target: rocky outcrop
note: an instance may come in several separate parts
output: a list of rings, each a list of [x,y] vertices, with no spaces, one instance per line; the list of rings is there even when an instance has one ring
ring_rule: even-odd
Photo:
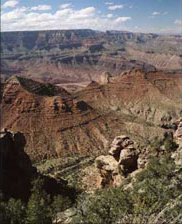
[[[4,194],[10,196],[10,197],[21,198],[26,199],[30,193],[31,183],[32,178],[37,174],[36,168],[32,167],[31,161],[30,160],[28,156],[24,151],[24,149],[26,142],[24,135],[19,132],[15,133],[14,134],[6,130],[2,132],[1,131],[0,144],[0,156],[1,170],[0,175],[1,183],[0,188]]]
[[[104,187],[112,185],[115,186],[120,185],[121,183],[122,178],[124,178],[129,174],[138,169],[138,159],[139,151],[138,146],[128,137],[123,135],[115,138],[111,145],[111,147],[109,151],[109,155],[97,157],[95,161],[95,165],[99,172],[101,177],[100,180],[100,187]]]
[[[137,161],[138,157],[137,148],[135,144],[129,137],[123,135],[115,138],[111,145],[111,149],[109,150],[109,154],[113,156],[119,163],[122,168],[124,173],[129,173],[137,169]]]
[[[115,138],[110,146],[109,155],[104,155],[100,156],[95,159],[95,167],[97,170],[94,175],[97,173],[97,188],[103,188],[109,186],[118,186],[122,184],[122,180],[129,175],[133,178],[138,173],[143,170],[152,158],[157,156],[158,157],[163,155],[166,153],[170,153],[171,157],[177,165],[181,166],[181,152],[182,148],[181,135],[181,119],[176,122],[177,126],[177,130],[174,133],[170,132],[171,133],[166,132],[163,140],[161,140],[161,144],[154,149],[152,145],[148,145],[148,146],[144,148],[140,148],[140,146],[130,139],[128,136],[122,135]],[[177,145],[173,144],[173,148],[169,149],[171,150],[165,148],[165,140],[169,139],[169,138],[176,141]],[[162,141],[164,144],[163,146]]]
[[[100,82],[103,86],[104,85],[110,82],[110,78],[112,77],[110,73],[108,72],[103,72],[101,75]]]
[[[110,171],[112,172],[117,169],[118,165],[118,163],[113,156],[109,155],[105,155],[107,156],[101,156],[97,157],[95,161],[96,163],[96,167],[100,169],[107,170],[105,171]]]

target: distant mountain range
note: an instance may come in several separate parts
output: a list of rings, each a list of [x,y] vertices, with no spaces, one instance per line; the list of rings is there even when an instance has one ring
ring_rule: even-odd
[[[102,72],[109,72],[114,76],[119,76],[122,72],[136,68],[148,71],[162,70],[166,72],[180,73],[182,64],[182,36],[178,35],[164,35],[152,34],[134,33],[122,31],[112,31],[100,32],[87,29],[85,30],[61,30],[39,31],[1,32],[1,79],[6,80],[12,75],[17,75],[34,79],[38,81],[48,82],[57,84],[77,82],[77,83],[90,81],[94,80],[99,81]]]

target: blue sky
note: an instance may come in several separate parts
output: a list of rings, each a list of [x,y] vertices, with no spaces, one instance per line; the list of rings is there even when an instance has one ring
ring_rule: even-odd
[[[1,0],[1,30],[4,31],[27,30],[36,30],[59,29],[78,29],[87,28],[104,31],[107,30],[126,30],[136,32],[170,33],[181,33],[181,29],[182,25],[181,20],[181,0]]]

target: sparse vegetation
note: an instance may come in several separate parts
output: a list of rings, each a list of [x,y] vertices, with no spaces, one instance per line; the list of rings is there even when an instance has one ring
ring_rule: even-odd
[[[181,196],[181,170],[177,170],[173,161],[169,156],[165,155],[160,158],[154,158],[142,172],[138,174],[131,190],[123,190],[123,187],[106,189],[98,192],[94,195],[90,196],[78,201],[77,210],[78,208],[78,214],[72,223],[99,223],[97,224],[107,223],[111,224],[118,223],[141,223],[139,224],[148,223],[170,223],[179,223],[181,219],[181,213],[180,208],[181,204],[180,200]]]
[[[33,181],[31,194],[27,203],[11,198],[9,200],[1,195],[0,206],[1,214],[0,219],[1,223],[10,224],[46,224],[57,223],[60,218],[67,209],[75,207],[76,212],[68,223],[77,224],[96,224],[113,224],[118,223],[127,224],[154,224],[163,223],[177,224],[181,221],[181,191],[182,171],[181,167],[177,166],[171,158],[171,154],[175,151],[177,146],[171,134],[164,136],[164,139],[154,138],[150,145],[152,149],[160,153],[161,147],[164,153],[158,157],[153,157],[143,171],[137,174],[134,178],[130,176],[124,180],[120,187],[110,188],[98,190],[93,194],[88,194],[83,191],[78,191],[78,175],[80,169],[93,163],[93,158],[84,156],[80,157],[68,157],[57,159],[53,159],[42,164],[39,164],[39,170],[42,169],[47,175],[56,173],[68,180],[69,184],[77,189],[74,193],[77,199],[74,205],[70,199],[63,195],[52,197],[45,192],[43,186],[43,180],[39,178]]]

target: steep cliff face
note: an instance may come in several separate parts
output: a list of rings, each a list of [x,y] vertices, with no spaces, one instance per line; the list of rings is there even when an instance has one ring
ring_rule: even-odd
[[[35,79],[39,81],[45,81],[53,83],[82,82],[94,80],[99,80],[102,72],[110,72],[114,75],[119,75],[124,71],[134,68],[141,68],[146,71],[153,71],[156,69],[171,70],[174,72],[181,70],[181,36],[162,36],[154,34],[147,34],[123,32],[96,32],[92,30],[53,30],[51,31],[12,32],[3,32],[1,36],[1,56],[2,62],[1,71],[2,73],[1,78],[5,80],[12,75],[16,74]]]
[[[1,133],[0,142],[0,161],[1,165],[0,180],[1,178],[0,188],[4,194],[9,196],[10,197],[21,198],[26,199],[29,195],[30,194],[31,182],[32,178],[37,174],[36,168],[32,167],[31,161],[30,160],[28,156],[24,151],[25,143],[26,145],[26,140],[23,134],[19,133],[19,132],[14,134],[6,131]]]
[[[87,29],[79,29],[77,30],[58,30],[36,31],[31,31],[9,32],[2,32],[1,38],[2,44],[1,52],[5,53],[8,52],[17,51],[21,52],[24,51],[28,51],[32,49],[43,49],[48,50],[52,49],[56,47],[60,48],[74,48],[82,46],[88,47],[92,51],[101,49],[104,43],[108,43],[112,42],[123,43],[127,42],[129,43],[138,44],[138,46],[147,46],[143,43],[151,44],[149,50],[156,47],[156,44],[161,46],[157,50],[159,51],[165,46],[173,45],[173,47],[179,45],[181,40],[181,35],[172,36],[174,35],[165,36],[154,34],[135,33],[127,32],[116,32],[112,31],[102,32],[97,32],[93,30]],[[168,51],[168,49],[163,49],[163,51]],[[174,51],[171,48],[170,51]]]
[[[6,52],[14,50],[23,50],[28,51],[32,49],[46,49],[46,50],[57,47],[59,48],[76,47],[82,40],[90,38],[94,38],[98,36],[97,33],[91,30],[87,29],[83,30],[66,30],[44,31],[32,31],[10,32],[3,32],[1,36],[2,46],[1,52]],[[80,46],[79,44],[78,47]]]

